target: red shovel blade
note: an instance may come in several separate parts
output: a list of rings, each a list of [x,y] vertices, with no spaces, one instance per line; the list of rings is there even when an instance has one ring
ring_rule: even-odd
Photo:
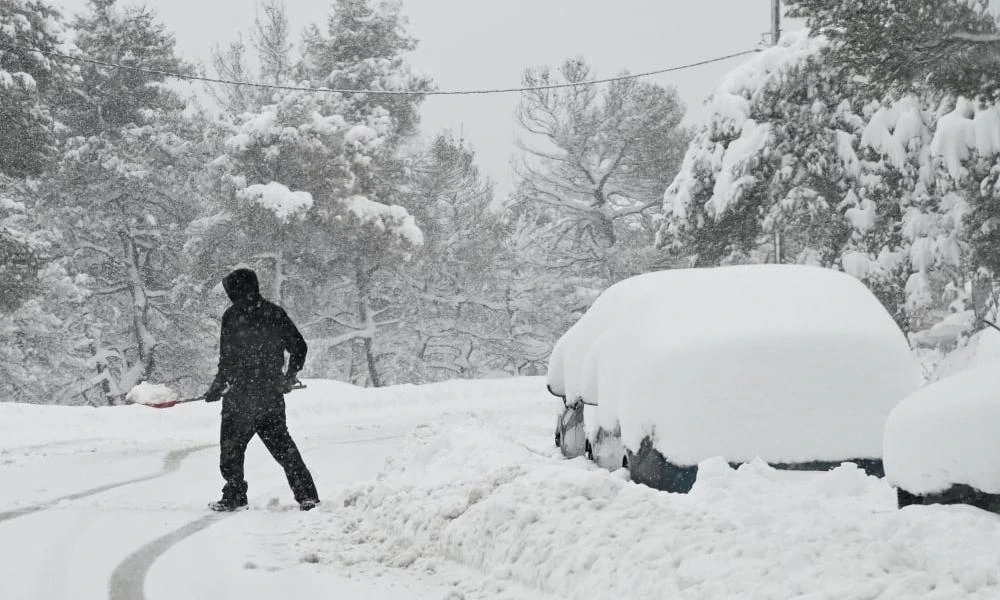
[[[153,408],[162,409],[169,408],[174,406],[178,404],[178,401],[167,401],[165,402],[146,404],[145,405]]]

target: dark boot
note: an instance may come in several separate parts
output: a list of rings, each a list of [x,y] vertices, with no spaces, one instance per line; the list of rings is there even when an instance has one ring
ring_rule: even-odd
[[[219,512],[233,512],[248,509],[248,502],[246,497],[234,499],[228,499],[225,497],[218,501],[209,502],[208,506],[212,511]]]
[[[314,508],[320,503],[319,500],[313,499],[307,499],[300,502],[300,511],[308,511]]]

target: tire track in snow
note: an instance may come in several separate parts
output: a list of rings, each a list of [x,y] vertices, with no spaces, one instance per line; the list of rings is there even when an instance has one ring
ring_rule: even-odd
[[[144,545],[123,559],[112,573],[109,583],[109,600],[145,600],[144,585],[149,571],[156,561],[174,546],[220,521],[239,512],[233,513],[213,513],[190,522]],[[349,440],[338,440],[321,444],[310,448],[306,451],[313,451],[336,445],[346,445],[389,440],[403,438],[404,434]]]
[[[160,471],[152,474],[119,482],[107,484],[86,490],[56,498],[46,503],[24,507],[0,513],[0,523],[9,520],[52,508],[62,502],[76,500],[105,492],[114,489],[163,477],[178,471],[183,460],[193,453],[215,447],[218,444],[207,444],[168,452],[165,457]]]
[[[147,573],[157,559],[172,547],[181,541],[234,513],[212,513],[189,523],[143,546],[125,558],[112,573],[109,584],[109,600],[141,600],[145,598],[144,586]]]
[[[80,444],[105,441],[103,438],[83,438],[63,441],[53,441],[44,443],[9,447],[0,450],[0,454],[50,449],[65,447]]]

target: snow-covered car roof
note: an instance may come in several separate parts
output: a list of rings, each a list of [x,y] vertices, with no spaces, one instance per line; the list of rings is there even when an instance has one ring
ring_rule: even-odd
[[[793,463],[846,458],[879,458],[884,422],[891,408],[921,384],[920,370],[904,336],[881,304],[861,282],[843,273],[816,267],[789,265],[752,265],[663,271],[632,277],[609,288],[583,317],[558,342],[549,361],[548,384],[552,392],[599,405],[588,428],[621,429],[624,444],[634,451],[644,437],[653,436],[654,446],[676,465],[691,465],[714,455],[742,463],[758,456],[769,462]]]

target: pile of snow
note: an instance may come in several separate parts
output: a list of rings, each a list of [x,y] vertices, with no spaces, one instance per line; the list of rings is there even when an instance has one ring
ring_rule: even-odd
[[[592,436],[598,427],[610,432],[620,426],[624,447],[636,451],[644,437],[652,436],[655,448],[676,465],[693,465],[717,455],[734,462],[746,462],[758,457],[776,464],[881,457],[883,424],[891,408],[922,384],[922,376],[905,338],[881,304],[862,283],[843,273],[815,267],[784,265],[753,265],[647,273],[612,286],[558,343],[550,359],[549,386],[556,392],[597,404],[596,419],[586,424]]]
[[[963,370],[955,375],[940,380],[918,391],[899,404],[891,413],[885,427],[884,446],[884,466],[890,482],[912,493],[923,495],[941,492],[956,484],[965,484],[991,494],[1000,494],[1000,436],[996,433],[1000,420],[1000,364],[994,363],[987,366]]]
[[[583,460],[564,461],[523,446],[524,439],[554,454],[544,433],[536,439],[496,423],[474,420],[467,423],[431,425],[413,433],[386,464],[377,481],[347,490],[342,508],[317,514],[299,533],[298,546],[315,552],[322,562],[352,568],[371,563],[420,571],[437,569],[444,559],[455,560],[488,573],[566,599],[621,598],[635,599],[778,598],[988,599],[999,594],[1000,523],[984,512],[955,507],[917,507],[897,512],[894,491],[882,480],[869,477],[851,464],[823,474],[781,473],[758,461],[734,470],[719,459],[702,463],[697,484],[689,495],[666,494],[626,481],[622,470],[611,474]],[[351,545],[336,542],[340,534],[350,536]]]
[[[294,216],[302,217],[307,210],[313,206],[313,199],[310,193],[302,191],[292,191],[284,185],[277,182],[271,182],[265,185],[257,184],[249,186],[239,194],[242,199],[252,201],[273,212],[278,219],[287,223]]]
[[[161,384],[152,384],[148,382],[142,382],[134,387],[126,394],[126,401],[134,404],[155,405],[179,400],[176,391],[165,385]]]

